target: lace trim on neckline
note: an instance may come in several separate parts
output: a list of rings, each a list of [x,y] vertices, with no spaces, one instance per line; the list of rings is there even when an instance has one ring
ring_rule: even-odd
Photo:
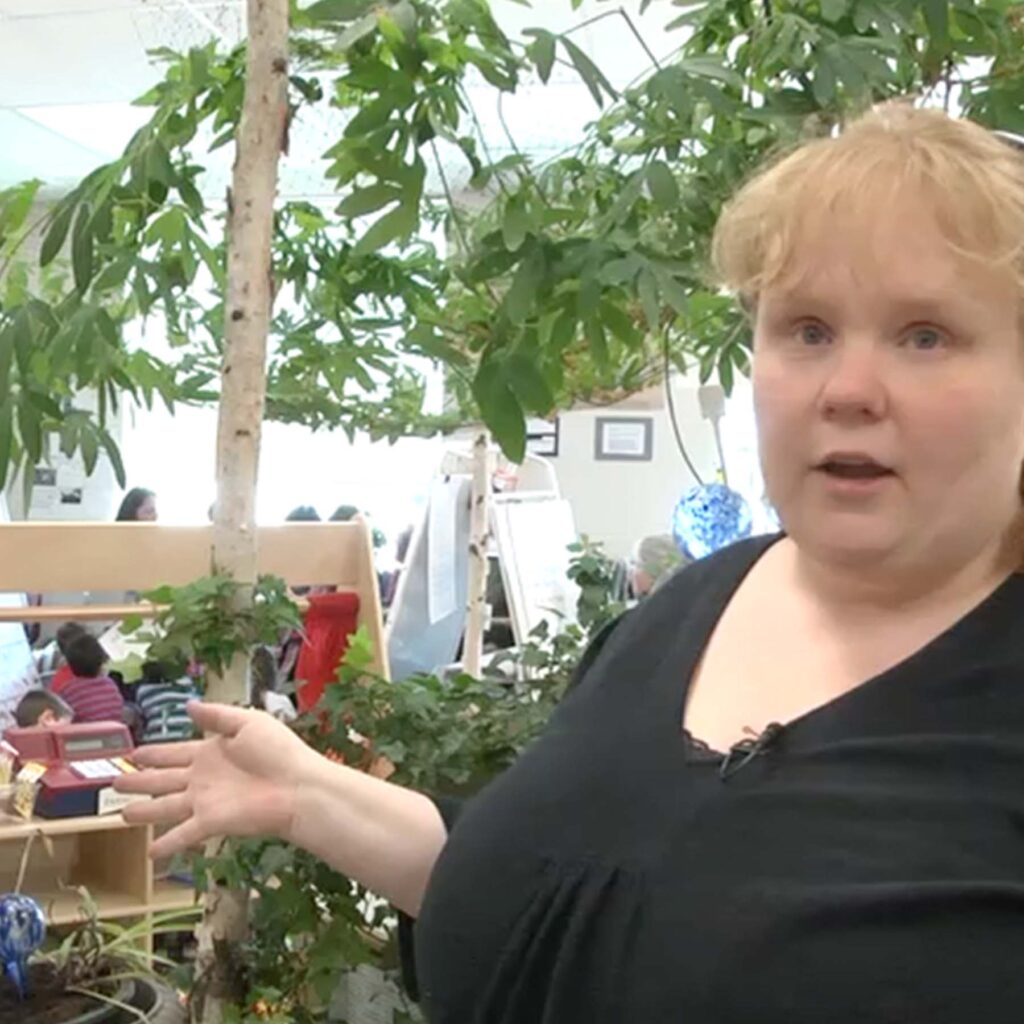
[[[712,747],[705,741],[694,736],[689,730],[683,727],[683,736],[684,740],[692,752],[696,755],[710,759],[720,760],[726,756],[725,754]]]

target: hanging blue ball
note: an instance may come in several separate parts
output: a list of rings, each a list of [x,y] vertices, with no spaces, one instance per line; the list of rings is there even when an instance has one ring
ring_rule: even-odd
[[[46,933],[45,915],[37,902],[28,896],[11,894],[0,898],[0,963],[24,999],[28,993],[28,963],[30,956],[42,946]]]
[[[679,549],[690,559],[699,559],[751,535],[753,523],[751,509],[743,497],[723,484],[712,483],[697,486],[686,492],[675,507],[672,519],[673,536]]]

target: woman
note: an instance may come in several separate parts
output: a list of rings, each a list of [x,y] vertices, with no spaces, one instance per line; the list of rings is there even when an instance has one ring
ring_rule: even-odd
[[[197,708],[196,721],[215,737],[195,746],[145,755],[153,770],[128,779],[123,788],[159,796],[128,810],[130,820],[178,823],[153,849],[163,856],[218,833],[282,835],[381,893],[415,918],[417,975],[430,1024],[820,1023],[1017,1021],[1024,998],[1024,586],[1020,533],[1024,430],[1024,159],[996,135],[941,114],[891,106],[790,155],[744,188],[723,215],[715,240],[715,264],[755,319],[753,383],[766,484],[787,534],[739,544],[678,573],[611,631],[538,743],[451,822],[455,809],[320,760],[268,718],[232,708]]]
[[[142,488],[133,488],[125,496],[116,515],[116,522],[132,521],[156,522],[158,518],[155,492]]]

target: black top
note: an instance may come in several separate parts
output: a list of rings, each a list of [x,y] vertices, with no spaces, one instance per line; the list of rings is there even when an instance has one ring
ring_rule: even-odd
[[[687,682],[726,603],[771,538],[737,545],[681,572],[620,623],[556,713],[543,737],[508,771],[462,809],[434,871],[416,929],[416,970],[429,1024],[928,1024],[1019,1023],[1024,999],[1024,576],[1014,576],[952,628],[903,663],[789,724],[762,750],[722,776],[719,757],[685,742],[681,727]]]

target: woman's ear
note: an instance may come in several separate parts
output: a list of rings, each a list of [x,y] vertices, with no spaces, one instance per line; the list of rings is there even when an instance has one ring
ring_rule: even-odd
[[[40,715],[37,721],[37,725],[46,728],[52,728],[61,723],[56,713],[51,708],[46,708]]]

